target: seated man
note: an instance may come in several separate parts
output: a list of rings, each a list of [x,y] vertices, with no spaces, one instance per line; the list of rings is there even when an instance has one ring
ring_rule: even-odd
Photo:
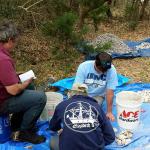
[[[36,134],[35,127],[36,122],[45,106],[46,102],[46,97],[44,92],[40,92],[32,90],[26,90],[26,89],[33,79],[26,80],[25,82],[21,83],[15,71],[14,62],[10,55],[10,53],[16,42],[15,41],[17,37],[18,33],[16,28],[12,23],[8,22],[0,26],[0,114],[13,114],[11,117],[12,123],[11,121],[11,126],[17,126],[17,128],[13,129],[12,138],[13,140],[29,142],[36,144],[40,143],[45,141],[45,137],[40,135]]]
[[[95,99],[92,98],[85,95],[81,94],[83,87],[87,87],[83,85],[81,89],[79,86],[79,92],[77,93],[68,100],[61,102],[56,108],[53,116],[49,123],[50,130],[55,131],[59,131],[60,136],[59,137],[59,150],[103,150],[105,145],[107,145],[111,143],[115,140],[115,135],[111,125],[105,114]],[[54,140],[52,137],[51,140],[51,150],[58,150],[57,146],[58,144],[58,136],[56,137],[55,135]],[[80,93],[80,95],[77,94]]]
[[[112,63],[112,58],[109,54],[105,52],[100,52],[102,53],[97,54],[95,60],[86,61],[80,64],[77,71],[74,83],[83,83],[87,85],[88,87],[88,94],[91,98],[92,97],[97,100],[99,104],[103,104],[102,103],[105,96],[107,103],[107,111],[106,116],[112,121],[116,120],[115,119],[114,115],[112,113],[112,108],[114,92],[115,89],[118,84],[117,72],[113,64]]]

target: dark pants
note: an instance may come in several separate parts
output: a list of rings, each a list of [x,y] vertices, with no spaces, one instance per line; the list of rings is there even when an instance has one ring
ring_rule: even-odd
[[[13,130],[17,129],[15,130],[29,130],[33,128],[35,126],[36,122],[37,121],[45,106],[46,102],[46,96],[44,92],[42,92],[31,90],[24,90],[22,93],[16,96],[13,96],[5,101],[1,107],[1,111],[0,113],[9,114],[13,114],[11,117],[11,125]]]
[[[53,150],[59,150],[59,136],[57,135],[53,136],[51,136],[50,145],[50,149]]]

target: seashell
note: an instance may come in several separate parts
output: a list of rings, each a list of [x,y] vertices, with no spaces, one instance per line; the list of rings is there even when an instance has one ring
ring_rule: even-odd
[[[124,145],[126,145],[126,139],[122,139],[122,140],[121,144]]]
[[[117,138],[121,140],[126,139],[126,136],[123,134],[119,134]]]
[[[94,40],[89,43],[89,44],[95,46],[93,47],[97,47],[98,44],[102,44],[103,45],[108,42],[111,42],[111,49],[110,49],[106,52],[113,53],[111,52],[120,53],[127,53],[131,52],[131,49],[127,46],[129,45],[127,45],[123,42],[124,41],[120,39],[116,36],[112,34],[106,33],[107,34],[102,34],[94,39]]]
[[[113,129],[115,133],[118,132],[117,128],[113,128]]]
[[[116,143],[119,145],[122,145],[122,141],[120,139],[116,139]]]
[[[141,91],[136,92],[141,95],[143,103],[144,102],[150,102],[150,90],[145,90]]]
[[[116,143],[119,145],[125,145],[131,142],[131,137],[132,139],[133,133],[131,131],[127,130],[126,130],[122,132],[116,136]]]
[[[126,138],[132,138],[133,134],[131,131],[127,130],[126,131],[122,133]]]

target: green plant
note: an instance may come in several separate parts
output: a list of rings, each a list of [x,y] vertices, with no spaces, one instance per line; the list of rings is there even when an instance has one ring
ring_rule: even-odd
[[[62,44],[65,45],[65,49],[67,49],[67,48],[70,43],[75,43],[73,42],[77,40],[78,37],[79,39],[79,35],[75,30],[75,24],[77,19],[77,15],[75,13],[71,12],[67,12],[62,15],[63,16],[58,16],[57,18],[50,22],[45,23],[42,27],[42,30],[45,35],[50,36],[56,39],[54,40],[56,41],[62,45]]]
[[[132,20],[128,22],[128,26],[130,28],[128,29],[135,30],[138,24],[138,21],[136,20]]]
[[[11,19],[17,16],[18,15],[18,11],[17,7],[19,4],[19,0],[0,0],[0,16],[6,18],[10,18],[8,19],[12,18]]]
[[[103,52],[109,50],[112,46],[112,42],[110,41],[108,42],[107,42],[103,44],[98,44],[95,46],[94,46],[90,44],[86,44],[86,43],[82,45],[82,48],[85,49],[88,54],[91,53],[96,53]]]

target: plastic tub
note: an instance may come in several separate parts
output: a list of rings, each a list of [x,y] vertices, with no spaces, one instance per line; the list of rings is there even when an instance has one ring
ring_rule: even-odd
[[[121,128],[126,129],[134,130],[135,129],[139,126],[140,119],[140,115],[142,102],[141,96],[135,92],[129,91],[125,91],[118,93],[116,96],[117,112],[117,118],[118,124]]]
[[[40,120],[45,121],[49,121],[52,117],[54,113],[54,111],[57,105],[62,101],[63,101],[63,95],[59,93],[55,92],[46,92],[47,100],[46,106],[45,107],[40,117]]]

